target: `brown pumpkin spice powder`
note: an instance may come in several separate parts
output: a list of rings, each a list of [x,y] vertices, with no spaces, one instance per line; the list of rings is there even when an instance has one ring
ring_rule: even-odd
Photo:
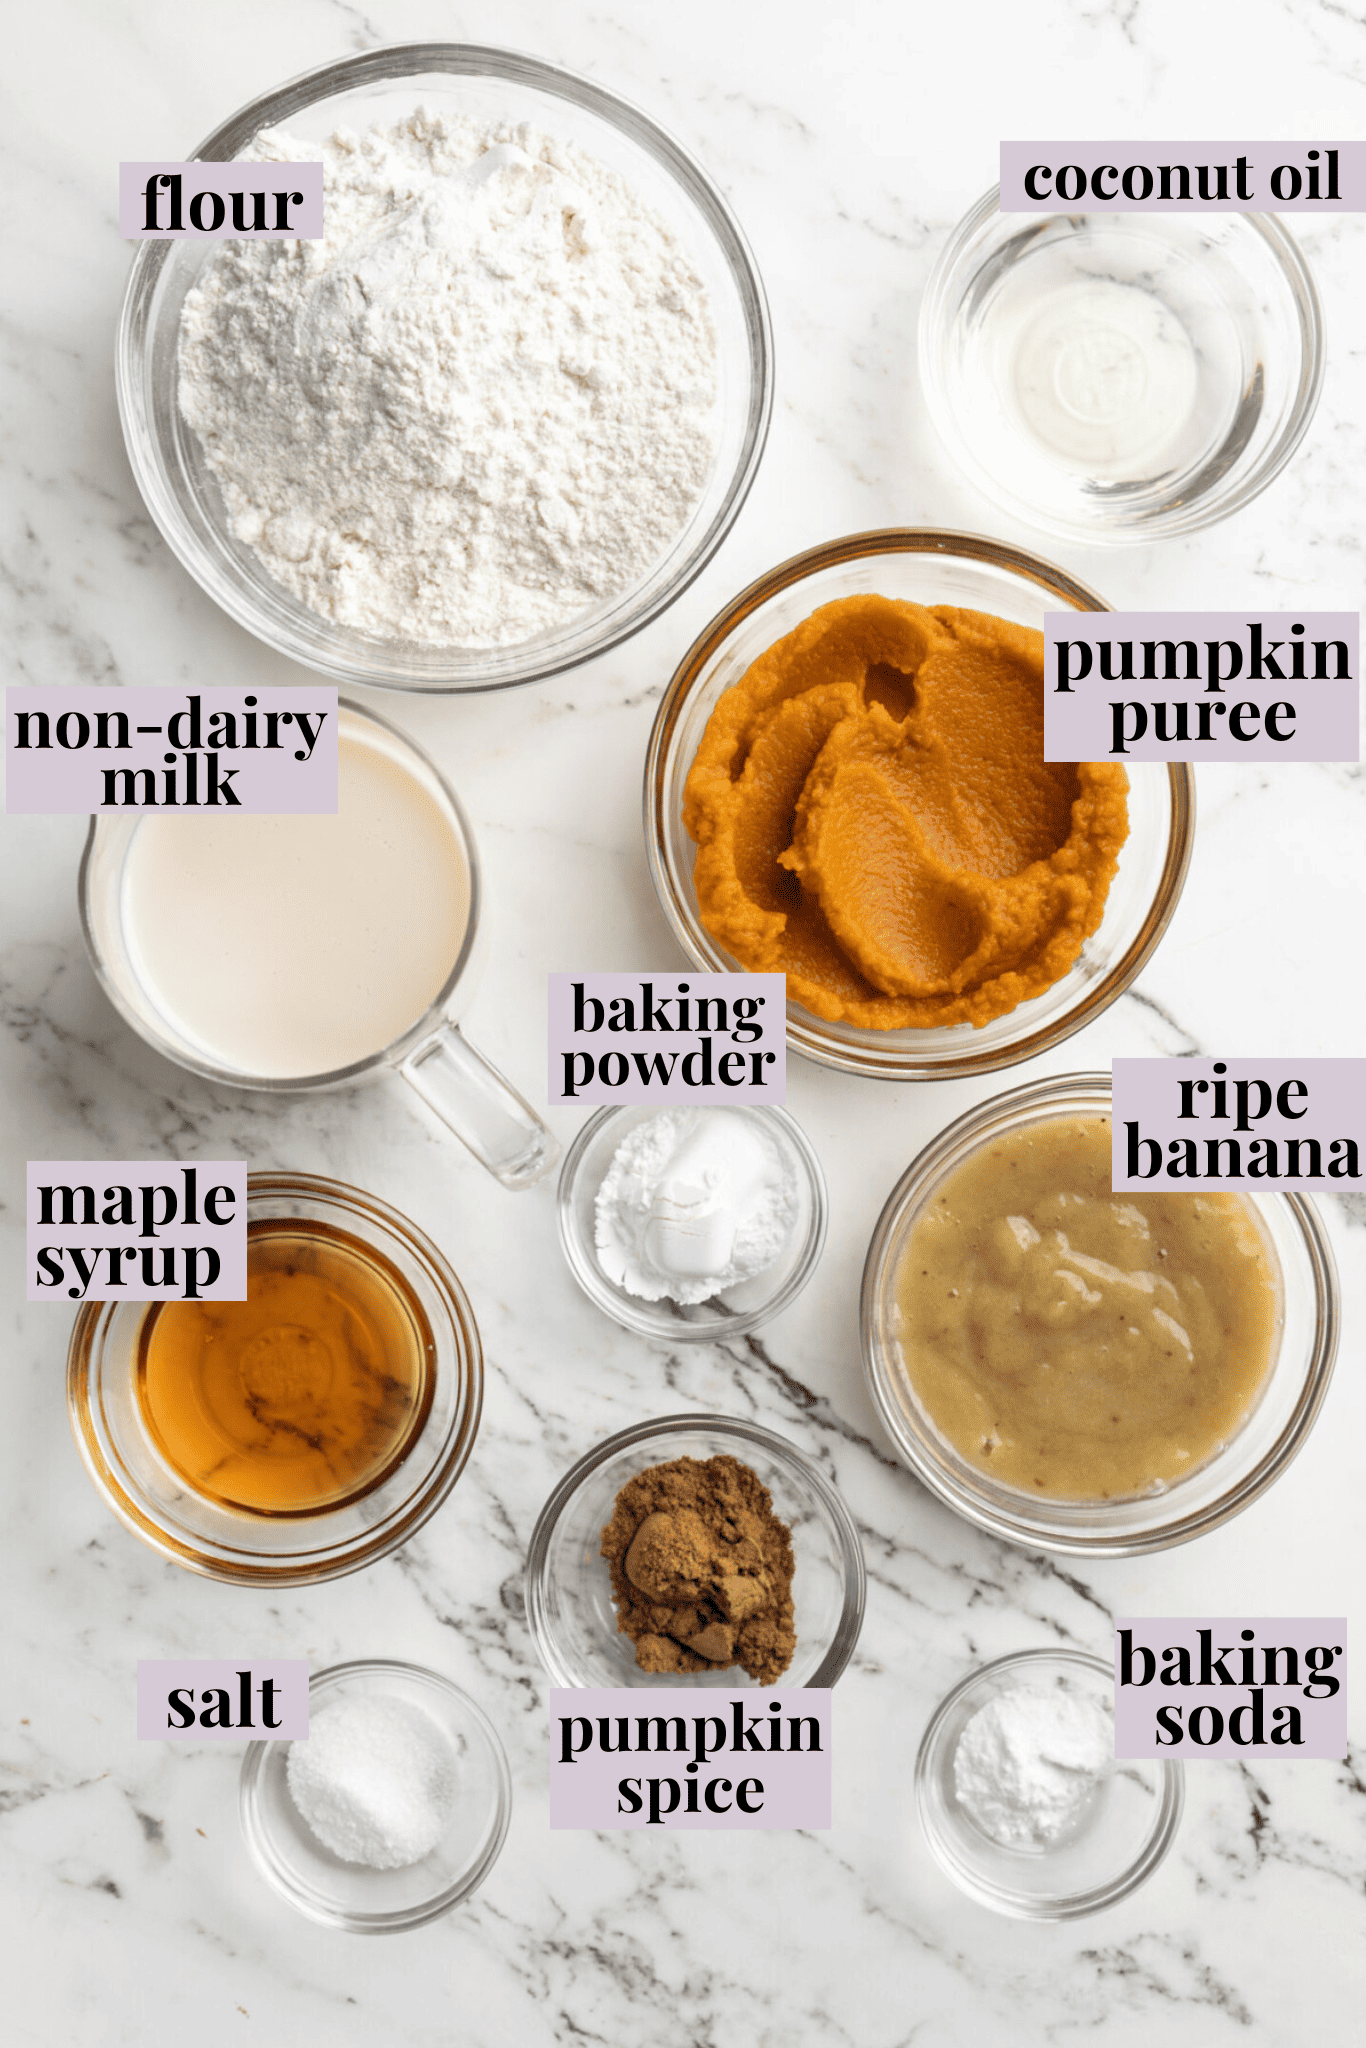
[[[729,1455],[719,1455],[703,1461],[685,1457],[646,1469],[621,1488],[601,1540],[601,1553],[608,1563],[619,1631],[635,1642],[637,1666],[650,1673],[689,1673],[738,1665],[759,1685],[773,1685],[790,1664],[796,1644],[792,1590],[794,1559],[789,1529],[773,1513],[771,1495],[751,1468]]]

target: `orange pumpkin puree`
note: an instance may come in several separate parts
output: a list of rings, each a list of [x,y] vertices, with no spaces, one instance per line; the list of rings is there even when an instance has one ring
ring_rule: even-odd
[[[824,1018],[875,1029],[986,1024],[1063,977],[1100,921],[1127,829],[1127,777],[1119,765],[1048,763],[1043,758],[1043,634],[984,613],[867,596],[828,603],[758,658],[715,707],[686,782],[684,820],[698,847],[694,882],[703,926],[747,971],[787,973],[789,997]]]

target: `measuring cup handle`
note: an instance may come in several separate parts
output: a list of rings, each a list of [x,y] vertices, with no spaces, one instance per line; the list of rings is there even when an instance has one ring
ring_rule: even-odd
[[[561,1152],[557,1142],[525,1100],[464,1037],[456,1025],[449,1022],[412,1052],[398,1071],[413,1088],[500,1183],[513,1191],[529,1187],[554,1167]]]

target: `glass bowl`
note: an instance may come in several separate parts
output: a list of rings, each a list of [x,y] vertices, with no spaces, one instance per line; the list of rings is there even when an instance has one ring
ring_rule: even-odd
[[[948,1876],[969,1896],[995,1911],[1018,1918],[1052,1921],[1077,1919],[1120,1902],[1149,1878],[1168,1852],[1178,1830],[1185,1800],[1182,1766],[1166,1760],[1119,1761],[1073,1836],[1047,1849],[1020,1850],[1003,1847],[983,1832],[960,1804],[955,1790],[954,1757],[967,1722],[993,1699],[1023,1684],[1033,1691],[1059,1690],[1087,1694],[1112,1708],[1114,1671],[1096,1657],[1073,1651],[1032,1650],[1001,1657],[964,1678],[939,1704],[922,1739],[916,1766],[917,1808],[931,1850]]]
[[[683,823],[683,788],[708,720],[718,701],[758,656],[824,603],[858,593],[979,610],[1040,630],[1047,610],[1106,611],[1105,602],[1076,580],[1022,550],[986,538],[944,532],[889,529],[844,537],[784,562],[743,592],[711,622],[683,659],[662,701],[651,735],[645,771],[645,836],[652,877],[664,913],[693,965],[708,972],[735,971],[739,963],[721,950],[701,924],[693,880],[695,847]],[[1099,927],[1068,974],[1042,993],[985,1025],[880,1032],[818,1018],[796,1002],[787,1004],[788,1045],[809,1058],[850,1073],[899,1080],[946,1079],[979,1074],[1035,1057],[1095,1019],[1135,979],[1171,920],[1184,881],[1194,837],[1194,774],[1188,764],[1128,763],[1130,829]]]
[[[161,1556],[209,1578],[258,1587],[311,1584],[362,1569],[407,1542],[447,1498],[467,1462],[478,1430],[483,1394],[483,1359],[477,1327],[465,1293],[442,1253],[416,1226],[375,1197],[336,1181],[303,1174],[265,1173],[248,1176],[248,1226],[279,1217],[322,1223],[365,1243],[395,1269],[420,1304],[433,1338],[430,1402],[424,1422],[376,1487],[335,1507],[311,1513],[252,1513],[228,1507],[188,1487],[159,1451],[144,1421],[136,1387],[140,1329],[156,1304],[140,1301],[87,1303],[79,1310],[68,1349],[67,1410],[80,1454],[98,1491],[121,1522]]]
[[[670,1341],[710,1341],[743,1335],[778,1316],[802,1290],[814,1269],[825,1240],[828,1212],[826,1186],[818,1157],[796,1120],[782,1108],[736,1106],[725,1113],[753,1120],[778,1147],[794,1173],[799,1205],[790,1242],[782,1257],[766,1271],[700,1304],[684,1305],[670,1300],[648,1301],[627,1291],[604,1272],[595,1249],[596,1194],[619,1146],[633,1128],[661,1113],[654,1105],[602,1108],[585,1123],[562,1165],[557,1194],[560,1243],[576,1281],[595,1304],[624,1327],[645,1336]]]
[[[1279,1344],[1270,1372],[1252,1411],[1226,1444],[1187,1478],[1145,1496],[1092,1502],[1048,1500],[993,1482],[943,1438],[925,1413],[911,1383],[900,1341],[896,1278],[913,1225],[946,1178],[966,1157],[1005,1134],[1063,1115],[1111,1115],[1110,1076],[1072,1073],[995,1097],[953,1123],[921,1153],[894,1188],[875,1227],[863,1275],[860,1316],[865,1374],[876,1406],[901,1458],[934,1494],[970,1521],[1006,1541],[1073,1555],[1132,1556],[1171,1547],[1217,1527],[1261,1496],[1301,1449],[1326,1394],[1336,1350],[1340,1312],[1337,1277],[1331,1250],[1311,1200],[1298,1194],[1247,1193],[1279,1267],[1282,1294]]]
[[[581,1460],[555,1488],[538,1518],[531,1540],[525,1576],[525,1603],[530,1628],[544,1666],[555,1686],[666,1688],[672,1686],[736,1689],[753,1683],[739,1668],[653,1675],[639,1669],[630,1639],[618,1633],[607,1565],[599,1545],[621,1487],[648,1467],[683,1457],[701,1460],[726,1454],[749,1466],[772,1495],[774,1514],[790,1528],[796,1564],[793,1588],[798,1642],[792,1664],[776,1683],[783,1687],[831,1687],[852,1656],[863,1619],[867,1579],[859,1537],[847,1509],[815,1464],[782,1437],[754,1423],[717,1415],[684,1413],[637,1425],[612,1436]]]
[[[991,501],[1034,527],[1091,544],[1123,545],[1204,528],[1246,505],[1276,477],[1299,445],[1318,402],[1325,362],[1322,314],[1312,276],[1294,240],[1277,216],[1246,213],[1001,213],[997,186],[954,229],[927,285],[919,326],[920,373],[929,415],[955,462]]]
[[[170,548],[216,604],[275,650],[342,683],[450,692],[504,687],[541,679],[602,654],[659,615],[700,573],[730,529],[753,481],[766,439],[773,397],[773,347],[766,299],[748,244],[725,200],[694,158],[643,113],[594,82],[514,52],[449,43],[419,43],[363,52],[304,74],[255,100],[225,121],[192,153],[197,160],[232,160],[266,127],[285,126],[296,136],[321,142],[340,124],[358,128],[403,117],[419,105],[488,120],[522,120],[577,146],[623,176],[674,233],[707,286],[718,351],[717,449],[702,497],[665,556],[636,585],[531,640],[499,649],[437,648],[365,635],[316,615],[271,578],[251,550],[231,536],[219,488],[177,406],[178,337],[182,303],[218,244],[196,239],[141,242],[136,251],[122,309],[116,348],[116,385],[128,456],[147,507]]]
[[[444,1728],[460,1760],[457,1798],[440,1842],[426,1857],[407,1867],[385,1871],[343,1861],[319,1842],[296,1809],[286,1781],[288,1741],[255,1741],[246,1748],[240,1780],[239,1811],[243,1834],[259,1871],[296,1910],[325,1925],[364,1935],[397,1932],[435,1920],[472,1894],[487,1877],[502,1850],[511,1815],[512,1787],[505,1752],[491,1721],[467,1695],[439,1673],[404,1662],[365,1659],[334,1666],[311,1676],[309,1691],[310,1717],[333,1704],[362,1697],[400,1698],[424,1710]]]

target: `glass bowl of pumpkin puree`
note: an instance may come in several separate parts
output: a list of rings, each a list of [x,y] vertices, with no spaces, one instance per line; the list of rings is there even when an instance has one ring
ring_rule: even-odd
[[[1334,1260],[1312,1200],[1294,1193],[1110,1192],[1110,1076],[1070,1074],[994,1097],[952,1124],[919,1155],[890,1195],[873,1235],[862,1280],[861,1319],[865,1377],[899,1455],[934,1494],[977,1525],[1009,1541],[1071,1554],[1133,1555],[1170,1547],[1217,1527],[1262,1495],[1302,1446],[1327,1392],[1337,1341],[1340,1302]]]
[[[783,562],[728,604],[688,651],[668,687],[651,736],[645,774],[645,835],[655,890],[685,954],[702,971],[785,971],[789,1047],[841,1071],[899,1080],[952,1078],[991,1071],[1041,1054],[1096,1018],[1136,977],[1173,915],[1189,862],[1194,830],[1194,775],[1189,765],[1044,764],[1042,626],[1047,610],[1107,610],[1104,600],[1061,570],[997,540],[946,532],[891,529],[848,536]]]

